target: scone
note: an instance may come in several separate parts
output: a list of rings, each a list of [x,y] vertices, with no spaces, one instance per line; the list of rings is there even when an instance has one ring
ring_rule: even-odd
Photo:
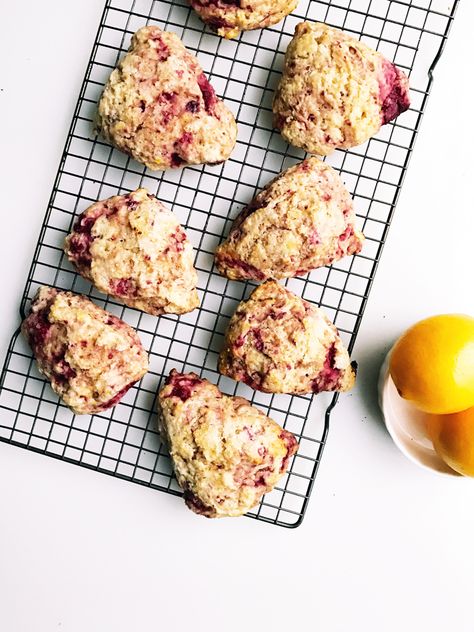
[[[294,436],[241,397],[231,397],[224,394],[213,384],[193,373],[181,374],[173,370],[159,394],[160,432],[169,449],[178,482],[184,491],[184,498],[188,507],[195,512],[211,518],[242,515],[256,505],[264,494],[272,490],[286,471],[291,457],[297,450],[298,445]]]
[[[21,329],[33,351],[39,370],[50,382],[53,389],[69,408],[78,414],[94,414],[116,405],[134,383],[141,379],[148,369],[148,357],[136,332],[126,323],[95,305],[86,297],[42,286],[32,301],[30,315],[23,321]]]
[[[362,144],[378,132],[382,125],[392,120],[410,107],[408,79],[405,74],[381,54],[339,30],[320,23],[303,22],[297,25],[295,34],[287,49],[283,74],[274,99],[274,124],[288,142],[311,153],[327,155],[337,148],[347,149]]]
[[[215,258],[216,266],[221,273],[231,279],[245,279],[264,280],[270,278],[284,278],[302,275],[315,268],[330,264],[345,256],[361,252],[364,236],[355,226],[355,216],[352,199],[336,171],[319,159],[312,157],[299,164],[288,169],[267,185],[241,213],[234,222],[227,240],[217,248]]]
[[[230,39],[236,37],[242,31],[265,28],[277,23],[292,12],[296,7],[299,0],[189,0],[190,4],[200,16],[202,20],[221,36]]]
[[[191,311],[198,306],[199,300],[196,288],[198,276],[193,264],[193,249],[175,215],[144,189],[95,203],[79,216],[72,233],[65,240],[65,253],[81,275],[89,280],[102,292],[107,293],[127,305],[154,315],[165,313],[180,314]]]
[[[255,289],[247,300],[240,304],[230,322],[219,361],[219,370],[222,374],[243,382],[255,389],[270,393],[305,394],[326,391],[347,391],[353,386],[356,375],[356,364],[352,363],[335,327],[320,309],[297,296],[274,281],[268,281]]]
[[[161,170],[193,164],[215,164],[224,161],[229,157],[236,142],[237,128],[233,114],[216,95],[213,88],[204,74],[198,61],[185,47],[176,34],[162,31],[154,25],[142,28],[134,34],[129,51],[112,73],[106,85],[99,103],[97,126],[102,135],[112,144],[152,170]]]

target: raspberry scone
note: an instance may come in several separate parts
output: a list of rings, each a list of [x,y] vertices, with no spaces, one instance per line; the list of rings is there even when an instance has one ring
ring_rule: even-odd
[[[136,332],[126,323],[95,305],[87,297],[43,286],[32,301],[30,315],[22,322],[22,331],[31,347],[40,371],[50,382],[53,389],[70,409],[79,414],[94,414],[116,405],[134,383],[141,379],[148,369],[148,357]]]
[[[274,281],[267,281],[253,291],[248,300],[241,303],[230,321],[223,349],[219,359],[219,370],[222,374],[243,382],[255,389],[271,393],[302,394],[330,391],[347,391],[354,385],[356,374],[356,363],[352,363],[335,327],[320,309],[297,296]]]
[[[264,494],[272,490],[286,471],[291,457],[297,451],[298,445],[295,437],[244,399],[225,395],[213,384],[193,373],[181,374],[173,370],[159,394],[160,417],[159,422],[160,432],[169,449],[178,482],[184,491],[184,498],[188,507],[195,512],[211,518],[242,515],[256,505]]]
[[[189,0],[191,5],[201,18],[208,25],[221,36],[230,39],[236,37],[242,31],[266,28],[279,22],[296,8],[299,0]]]
[[[347,149],[363,143],[379,131],[382,125],[392,120],[409,108],[410,102],[408,80],[405,74],[381,54],[343,32],[320,23],[303,22],[297,25],[295,34],[287,49],[283,74],[274,99],[274,124],[288,142],[309,152],[321,155],[328,155],[336,148]]]
[[[355,215],[351,197],[335,170],[315,157],[312,157],[288,169],[267,185],[237,217],[226,241],[217,248],[215,258],[216,266],[221,273],[231,279],[245,279],[264,280],[270,278],[284,278],[302,275],[315,268],[330,264],[345,256],[361,252],[364,236],[355,226]]]
[[[153,170],[161,170],[193,164],[214,164],[222,162],[229,157],[236,142],[237,128],[233,114],[216,95],[215,91],[204,74],[198,61],[185,47],[177,35],[163,31],[154,25],[142,28],[134,34],[129,51],[112,73],[106,85],[99,103],[97,128],[109,142]]]
[[[65,240],[65,252],[80,274],[89,280],[102,292],[107,293],[127,305],[154,315],[165,313],[180,314],[191,311],[198,306],[199,300],[196,288],[197,274],[193,264],[193,249],[175,215],[143,188],[126,195],[116,196],[94,204],[80,215],[72,233]]]

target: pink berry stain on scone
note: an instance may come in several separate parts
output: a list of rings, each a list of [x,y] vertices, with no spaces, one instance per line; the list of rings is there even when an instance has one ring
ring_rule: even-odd
[[[240,304],[230,322],[219,360],[219,370],[222,374],[247,384],[254,389],[270,393],[305,394],[326,391],[347,391],[354,385],[357,364],[352,363],[335,326],[331,323],[322,310],[302,299],[272,280],[266,282],[255,289],[247,300]]]
[[[155,26],[147,26],[134,33],[129,51],[112,73],[106,85],[98,106],[98,129],[107,141],[153,170],[161,170],[195,164],[215,164],[226,160],[230,155],[236,142],[237,128],[235,120],[231,112],[217,96],[197,60],[185,47],[176,34],[163,31]]]
[[[381,69],[381,75],[379,79],[379,100],[381,104],[382,114],[382,124],[385,124],[395,119],[400,114],[409,109],[410,105],[408,82],[406,77],[402,71],[393,64],[387,60],[383,58]]]
[[[202,380],[195,374],[181,374],[174,370],[168,377],[165,382],[166,385],[171,385],[172,388],[169,394],[170,397],[177,397],[184,402],[192,396],[194,389],[202,383]]]
[[[362,249],[364,236],[355,226],[355,214],[351,197],[336,171],[316,157],[312,157],[282,173],[265,187],[241,213],[234,222],[227,240],[216,249],[215,261],[219,272],[231,279],[251,279],[259,281],[271,278],[286,278],[305,274],[311,270],[334,262],[345,256],[356,254]]]
[[[114,197],[93,204],[78,219],[71,234],[65,240],[65,253],[81,275],[89,280],[101,291],[110,295],[129,306],[154,315],[165,313],[181,314],[191,311],[199,305],[199,299],[196,288],[198,278],[193,262],[193,249],[175,215],[143,188],[129,194]]]
[[[275,95],[273,106],[274,124],[288,142],[311,153],[322,155],[330,154],[336,148],[347,149],[362,144],[378,132],[381,126],[387,123],[409,108],[410,103],[408,79],[404,73],[381,54],[343,32],[320,23],[303,22],[297,25],[294,36],[287,49],[283,74]]]
[[[270,492],[286,472],[291,457],[296,453],[298,446],[295,437],[244,399],[225,395],[215,385],[193,373],[181,374],[173,370],[159,394],[159,424],[160,432],[169,449],[178,482],[183,490],[185,503],[194,512],[211,518],[242,515],[254,507],[265,493]]]
[[[204,106],[207,113],[214,116],[216,106],[218,102],[218,99],[214,89],[205,75],[202,72],[197,79],[199,87],[201,91],[204,101]]]
[[[279,22],[296,8],[299,0],[189,0],[190,4],[208,26],[221,36],[229,39],[237,37],[241,31],[266,28]]]
[[[116,405],[134,383],[141,379],[148,369],[148,358],[137,334],[129,325],[95,305],[86,297],[42,286],[32,302],[30,313],[22,324],[22,331],[31,347],[40,371],[50,382],[53,389],[65,403],[77,414],[94,414]]]

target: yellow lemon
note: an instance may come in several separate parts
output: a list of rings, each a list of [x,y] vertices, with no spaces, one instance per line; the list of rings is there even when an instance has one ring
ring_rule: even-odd
[[[435,450],[442,460],[454,470],[466,476],[474,476],[474,406],[467,410],[447,415],[439,415],[430,417],[427,425],[429,433],[432,439]]]
[[[395,344],[390,357],[390,373],[400,395],[418,408],[428,413],[447,414],[467,409],[474,405],[474,318],[466,315],[456,314],[435,316],[422,320],[407,330]]]

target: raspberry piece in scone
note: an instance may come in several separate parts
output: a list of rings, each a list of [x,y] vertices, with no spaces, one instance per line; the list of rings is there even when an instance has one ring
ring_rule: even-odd
[[[241,516],[256,505],[264,494],[272,490],[286,471],[291,457],[297,452],[298,445],[295,437],[244,399],[225,395],[215,385],[193,373],[181,374],[173,370],[159,394],[159,422],[160,432],[169,449],[178,482],[184,491],[184,499],[190,509],[207,517]]]
[[[195,164],[216,164],[229,158],[236,141],[237,127],[233,114],[219,98],[203,72],[198,60],[187,50],[177,35],[163,31],[154,25],[142,28],[134,34],[129,51],[110,76],[99,102],[97,126],[104,138],[118,148],[153,170],[161,170]]]
[[[295,34],[287,49],[283,74],[275,95],[273,106],[274,124],[289,143],[314,154],[327,155],[337,148],[347,149],[362,144],[378,132],[382,125],[392,120],[410,107],[410,101],[408,80],[404,73],[381,54],[343,32],[320,23],[303,22],[297,25]]]
[[[197,274],[193,262],[193,249],[184,231],[175,215],[145,189],[139,189],[129,194],[115,197],[95,203],[79,217],[73,231],[65,240],[65,252],[80,274],[89,280],[101,291],[130,306],[154,315],[165,313],[181,314],[191,311],[198,306],[199,300],[196,288]]]
[[[53,389],[69,408],[78,414],[92,414],[100,412],[117,404],[133,384],[142,378],[148,369],[148,357],[136,332],[126,323],[97,306],[86,297],[42,286],[31,303],[30,313],[23,322],[21,329],[31,347],[40,372],[49,380]]]
[[[352,363],[335,326],[331,323],[322,310],[302,299],[274,281],[268,281],[255,289],[247,300],[242,302],[231,319],[219,360],[219,370],[222,374],[243,382],[257,390],[272,393],[303,394],[327,391],[347,391],[353,386],[356,375],[356,363]]]
[[[311,270],[334,262],[345,256],[359,253],[363,244],[363,234],[355,227],[355,216],[352,199],[336,171],[319,159],[312,157],[282,173],[265,187],[241,213],[234,222],[227,240],[217,248],[215,259],[218,270],[230,279],[245,279],[264,280],[270,278],[286,278],[305,274]]]
[[[279,22],[296,8],[299,0],[189,0],[191,5],[205,23],[221,36],[230,39],[238,36],[241,31],[266,28]]]

